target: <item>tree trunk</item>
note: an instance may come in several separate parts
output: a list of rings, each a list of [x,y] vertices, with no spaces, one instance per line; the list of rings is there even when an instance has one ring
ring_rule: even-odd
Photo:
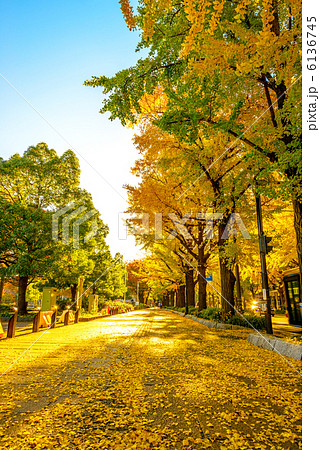
[[[178,287],[177,294],[177,306],[181,307],[185,307],[185,285],[181,285]]]
[[[28,276],[19,276],[18,300],[18,314],[22,315],[26,315],[27,313],[26,294],[28,283]]]
[[[76,302],[77,286],[77,284],[73,284],[73,286],[72,284],[70,288],[71,290],[71,305],[73,306]]]
[[[195,306],[195,290],[193,274],[193,269],[191,268],[190,267],[186,273],[186,294],[187,302],[188,306]]]
[[[175,306],[175,293],[173,289],[171,292],[170,290],[170,306]]]
[[[220,255],[219,258],[220,271],[221,283],[221,302],[223,311],[227,313],[230,312],[234,315],[234,287],[236,279],[232,271],[228,266],[228,260]]]
[[[294,219],[294,225],[296,237],[296,245],[298,257],[298,261],[301,277],[302,280],[302,204],[301,199],[294,199],[293,201]]]
[[[4,283],[5,279],[4,281],[4,277],[1,277],[0,280],[0,303],[1,305],[3,295]]]
[[[176,306],[178,307],[182,306],[180,304],[180,286],[177,286],[176,291]]]

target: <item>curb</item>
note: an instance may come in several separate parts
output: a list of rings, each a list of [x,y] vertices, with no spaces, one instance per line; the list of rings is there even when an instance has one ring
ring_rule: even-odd
[[[302,360],[302,344],[295,344],[273,337],[274,338],[266,337],[256,334],[249,334],[247,341],[266,350],[273,351],[282,355],[298,360]]]

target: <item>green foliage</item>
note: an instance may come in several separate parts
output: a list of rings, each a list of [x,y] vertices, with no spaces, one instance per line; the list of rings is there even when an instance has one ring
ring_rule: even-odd
[[[80,172],[78,160],[72,151],[68,150],[60,157],[44,143],[40,143],[36,146],[28,148],[22,156],[16,154],[7,160],[0,160],[0,261],[1,269],[5,276],[16,275],[27,277],[43,276],[51,265],[54,258],[54,253],[57,247],[52,239],[52,212],[61,206],[66,204],[75,196],[78,189]]]
[[[253,314],[244,314],[242,317],[236,314],[230,318],[225,322],[234,325],[238,325],[244,327],[257,329],[257,330],[266,328],[266,324],[265,317],[260,317]]]
[[[1,267],[0,272],[7,277],[16,275],[34,277],[45,274],[53,260],[54,256],[55,245],[51,238],[51,213],[35,207],[19,203],[12,203],[3,199],[0,203],[0,259]]]
[[[114,261],[105,240],[109,229],[101,220],[99,212],[95,210],[91,195],[83,189],[79,189],[80,171],[78,159],[70,149],[60,157],[44,143],[39,143],[36,147],[31,147],[21,156],[17,154],[5,161],[0,158],[0,274],[6,277],[15,276],[26,277],[29,282],[38,277],[42,277],[42,284],[64,289],[72,286],[74,295],[80,276],[88,280],[85,289],[94,284],[97,293],[104,294],[106,298],[117,298],[123,291],[123,273],[124,269],[121,254]],[[67,205],[69,209],[58,219],[57,228],[53,229],[53,215]],[[25,311],[25,290],[19,297],[19,311]],[[63,233],[62,224],[67,217],[69,234]],[[60,306],[63,310],[67,303],[60,298]],[[38,294],[29,288],[29,297]],[[95,214],[90,217],[83,217],[92,210]],[[82,219],[83,221],[74,228],[75,222]],[[78,229],[79,235],[74,233]]]
[[[245,314],[241,316],[237,314],[232,315],[229,313],[225,314],[223,310],[219,308],[210,307],[203,310],[197,312],[197,308],[189,307],[189,314],[194,315],[198,317],[206,320],[210,320],[222,323],[225,323],[250,328],[261,329],[265,329],[266,326],[264,317],[259,317],[253,314]],[[169,308],[174,309],[179,311],[184,312],[185,308]]]
[[[198,308],[194,306],[188,306],[188,313],[191,315],[197,315]]]
[[[220,322],[223,316],[223,312],[222,309],[211,307],[199,311],[196,315],[198,315],[196,316],[207,320],[212,320]]]
[[[42,293],[38,288],[37,284],[35,283],[31,283],[28,287],[26,295],[26,299],[28,302],[30,301],[34,302],[37,301],[42,298]]]
[[[46,143],[40,143],[35,146],[29,147],[22,156],[16,154],[7,160],[0,160],[0,200],[36,208],[47,209],[59,206],[64,205],[74,198],[75,191],[78,189],[80,172],[78,159],[72,151],[68,149],[60,158],[53,149],[49,149]]]
[[[13,307],[12,305],[4,304],[0,304],[0,316],[5,317],[10,317],[13,313]]]

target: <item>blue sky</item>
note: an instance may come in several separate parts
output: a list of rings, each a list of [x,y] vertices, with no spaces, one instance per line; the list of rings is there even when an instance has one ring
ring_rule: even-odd
[[[112,76],[117,71],[134,64],[141,55],[135,52],[140,34],[128,31],[122,16],[120,6],[116,0],[73,1],[63,2],[59,0],[54,2],[34,1],[0,1],[0,73],[6,80],[0,77],[0,156],[6,159],[16,152],[21,154],[30,146],[44,141],[60,154],[71,147],[77,152],[82,170],[81,185],[92,194],[95,205],[110,228],[110,234],[107,241],[113,253],[120,251],[128,261],[136,256],[133,237],[126,241],[118,240],[118,214],[126,209],[126,194],[121,185],[134,182],[135,178],[130,174],[130,168],[137,157],[137,153],[131,142],[133,131],[122,127],[118,121],[110,122],[106,114],[99,114],[103,96],[100,89],[82,86],[84,81],[94,75]],[[20,96],[15,89],[25,98]]]

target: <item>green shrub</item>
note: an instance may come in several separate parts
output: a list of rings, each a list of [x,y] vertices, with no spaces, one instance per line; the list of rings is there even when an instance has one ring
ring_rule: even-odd
[[[223,313],[221,309],[212,307],[210,307],[203,310],[199,311],[196,315],[201,318],[208,320],[218,321],[222,321],[223,315]]]
[[[149,308],[149,305],[143,303],[139,303],[139,309],[142,309]]]
[[[260,317],[253,314],[245,314],[242,316],[238,316],[240,315],[236,314],[229,318],[226,323],[237,325],[244,327],[258,329],[265,329],[266,325],[265,317],[262,316]]]
[[[198,309],[197,307],[193,306],[188,306],[188,313],[191,315],[197,315]]]
[[[201,318],[206,320],[210,320],[222,323],[226,323],[240,326],[250,328],[254,327],[256,329],[264,329],[266,325],[265,321],[265,317],[260,317],[253,314],[245,314],[241,316],[237,314],[231,315],[231,312],[225,313],[221,308],[210,307],[203,310],[197,312],[197,308],[193,307],[189,307],[189,314],[193,314]]]

